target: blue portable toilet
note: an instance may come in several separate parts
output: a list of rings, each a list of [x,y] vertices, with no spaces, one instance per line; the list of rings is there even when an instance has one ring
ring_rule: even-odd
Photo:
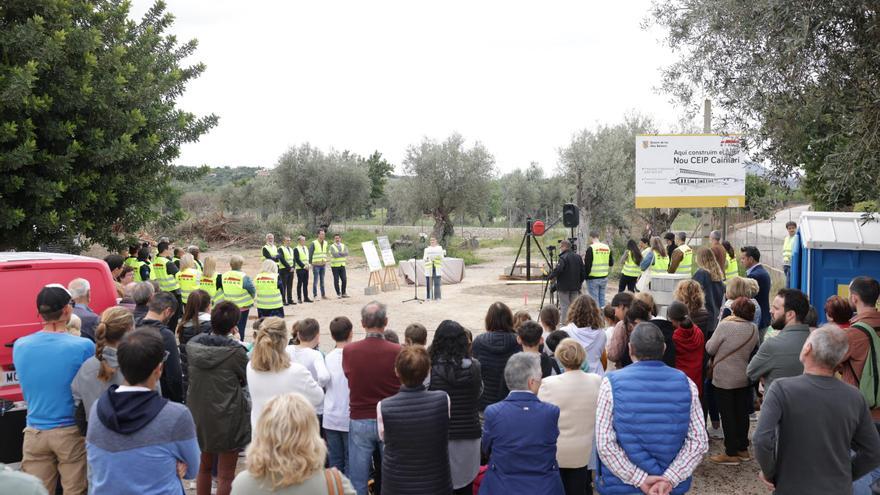
[[[848,298],[850,281],[857,276],[870,276],[880,281],[880,215],[876,214],[868,218],[862,213],[836,212],[807,212],[801,215],[793,248],[791,272],[789,287],[798,289],[808,294],[811,304],[818,310],[820,322],[825,322],[824,304],[829,296],[838,295]]]

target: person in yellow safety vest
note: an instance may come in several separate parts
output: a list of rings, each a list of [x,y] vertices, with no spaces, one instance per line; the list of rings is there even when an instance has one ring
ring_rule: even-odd
[[[238,325],[237,325],[242,343],[245,339],[245,331],[249,312],[254,302],[254,298],[256,291],[252,279],[241,270],[244,260],[240,255],[233,255],[229,262],[231,269],[221,275],[221,286],[223,293],[224,300],[236,304],[239,308],[241,313]]]
[[[679,232],[676,236],[676,242],[677,246],[670,257],[668,273],[692,275],[693,251],[686,243],[686,232]]]
[[[734,277],[739,276],[739,270],[738,263],[735,251],[732,245],[729,241],[726,240],[721,243],[726,255],[727,263],[725,271],[725,278],[729,280]]]
[[[124,259],[124,264],[131,267],[135,271],[137,271],[139,267],[138,255],[139,247],[138,245],[130,245],[128,248],[128,256]]]
[[[293,300],[293,282],[295,270],[294,263],[294,249],[290,246],[291,238],[288,236],[284,236],[282,246],[279,247],[279,285],[284,303],[286,305],[293,305],[297,304]]]
[[[607,281],[611,266],[613,266],[613,255],[611,250],[607,244],[600,242],[599,237],[599,232],[595,230],[590,231],[591,244],[585,252],[584,259],[585,270],[587,275],[586,279],[587,289],[589,294],[600,307],[604,307],[605,303],[605,293],[607,286]]]
[[[150,272],[151,274],[151,264],[149,259],[150,253],[149,247],[142,247],[138,250],[137,259],[138,264],[134,274],[134,280],[137,282],[147,281],[151,279]]]
[[[442,260],[446,253],[444,249],[439,245],[435,236],[430,236],[430,246],[425,248],[423,255],[423,261],[426,280],[426,300],[440,300],[441,296],[442,274]]]
[[[180,266],[181,270],[175,275],[180,287],[181,300],[184,305],[187,303],[189,295],[195,290],[199,289],[201,273],[197,268],[192,254],[187,253],[182,256],[180,260]]]
[[[309,248],[309,264],[312,265],[313,278],[312,285],[312,295],[315,300],[317,297],[317,289],[320,280],[320,289],[322,299],[326,299],[325,291],[324,276],[328,259],[328,255],[329,245],[325,239],[326,234],[323,228],[318,231],[318,237],[311,244]]]
[[[281,292],[278,285],[278,265],[273,260],[265,259],[261,267],[261,270],[254,279],[254,284],[256,292],[255,303],[260,318],[273,316],[284,317],[283,300]]]
[[[342,241],[340,234],[334,234],[334,243],[329,246],[329,255],[330,265],[333,277],[334,288],[338,298],[348,298],[347,291],[346,259],[349,254],[347,247]]]
[[[787,235],[783,242],[782,262],[783,266],[783,270],[786,277],[786,287],[788,287],[789,277],[790,279],[791,261],[794,243],[794,238],[797,231],[797,224],[793,221],[786,222]]]
[[[626,291],[636,292],[636,283],[642,271],[640,265],[643,259],[643,254],[635,240],[629,239],[627,242],[626,249],[623,256],[621,257],[622,267],[618,290],[618,293]]]
[[[186,251],[193,256],[195,263],[196,267],[200,272],[203,271],[203,265],[200,259],[200,248],[195,245],[189,245]]]
[[[182,313],[182,302],[180,294],[180,286],[176,276],[179,270],[178,266],[170,259],[171,253],[170,243],[167,241],[160,241],[157,246],[157,255],[153,260],[151,264],[150,279],[158,282],[160,291],[168,292],[174,295],[178,302],[178,306],[176,311],[168,321],[169,328],[176,328],[177,323],[179,318]]]
[[[207,293],[211,298],[211,304],[217,304],[223,300],[223,294],[221,282],[221,277],[216,270],[216,259],[212,256],[206,256],[203,262],[203,269],[199,281],[199,288]]]
[[[180,259],[183,255],[185,252],[182,248],[176,247],[173,250],[173,256],[171,260],[178,268],[179,270],[180,266]]]
[[[298,238],[298,245],[294,248],[293,255],[294,262],[293,263],[296,273],[297,283],[297,303],[310,303],[314,302],[308,297],[309,261],[309,250],[306,244],[306,238],[301,235]]]
[[[650,239],[650,251],[644,258],[639,267],[643,270],[650,268],[652,274],[663,274],[667,273],[669,262],[668,252],[660,237],[655,236]]]

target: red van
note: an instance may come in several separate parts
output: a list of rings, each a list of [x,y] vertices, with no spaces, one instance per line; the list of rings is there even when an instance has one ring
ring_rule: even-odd
[[[36,309],[36,297],[40,289],[47,284],[56,283],[66,286],[75,278],[84,278],[90,282],[91,301],[89,307],[98,314],[117,303],[117,292],[107,264],[99,259],[65,254],[32,252],[0,252],[0,299],[3,309],[0,313],[0,381],[0,402],[11,401],[16,406],[5,414],[0,414],[0,434],[4,439],[0,462],[15,462],[6,446],[18,448],[17,455],[20,459],[21,441],[6,442],[16,430],[20,440],[26,408],[12,358],[12,349],[16,339],[38,331],[43,327]]]

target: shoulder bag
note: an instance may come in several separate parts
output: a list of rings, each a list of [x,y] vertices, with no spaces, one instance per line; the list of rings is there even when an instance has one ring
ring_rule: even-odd
[[[753,331],[749,338],[734,350],[720,358],[716,358],[716,356],[711,357],[707,364],[705,375],[706,379],[712,380],[713,376],[714,368],[718,364],[729,357],[735,354],[742,349],[747,345],[752,342],[754,336],[757,331],[753,324]]]
[[[327,487],[327,495],[344,495],[343,485],[340,473],[337,468],[329,468],[324,470],[324,475]]]

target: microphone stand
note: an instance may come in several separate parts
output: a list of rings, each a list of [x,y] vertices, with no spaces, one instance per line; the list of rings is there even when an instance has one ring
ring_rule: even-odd
[[[406,300],[402,301],[404,303],[412,301],[418,301],[420,304],[424,302],[424,299],[418,297],[418,280],[419,278],[417,274],[417,262],[414,256],[413,260],[414,278],[414,297]]]

